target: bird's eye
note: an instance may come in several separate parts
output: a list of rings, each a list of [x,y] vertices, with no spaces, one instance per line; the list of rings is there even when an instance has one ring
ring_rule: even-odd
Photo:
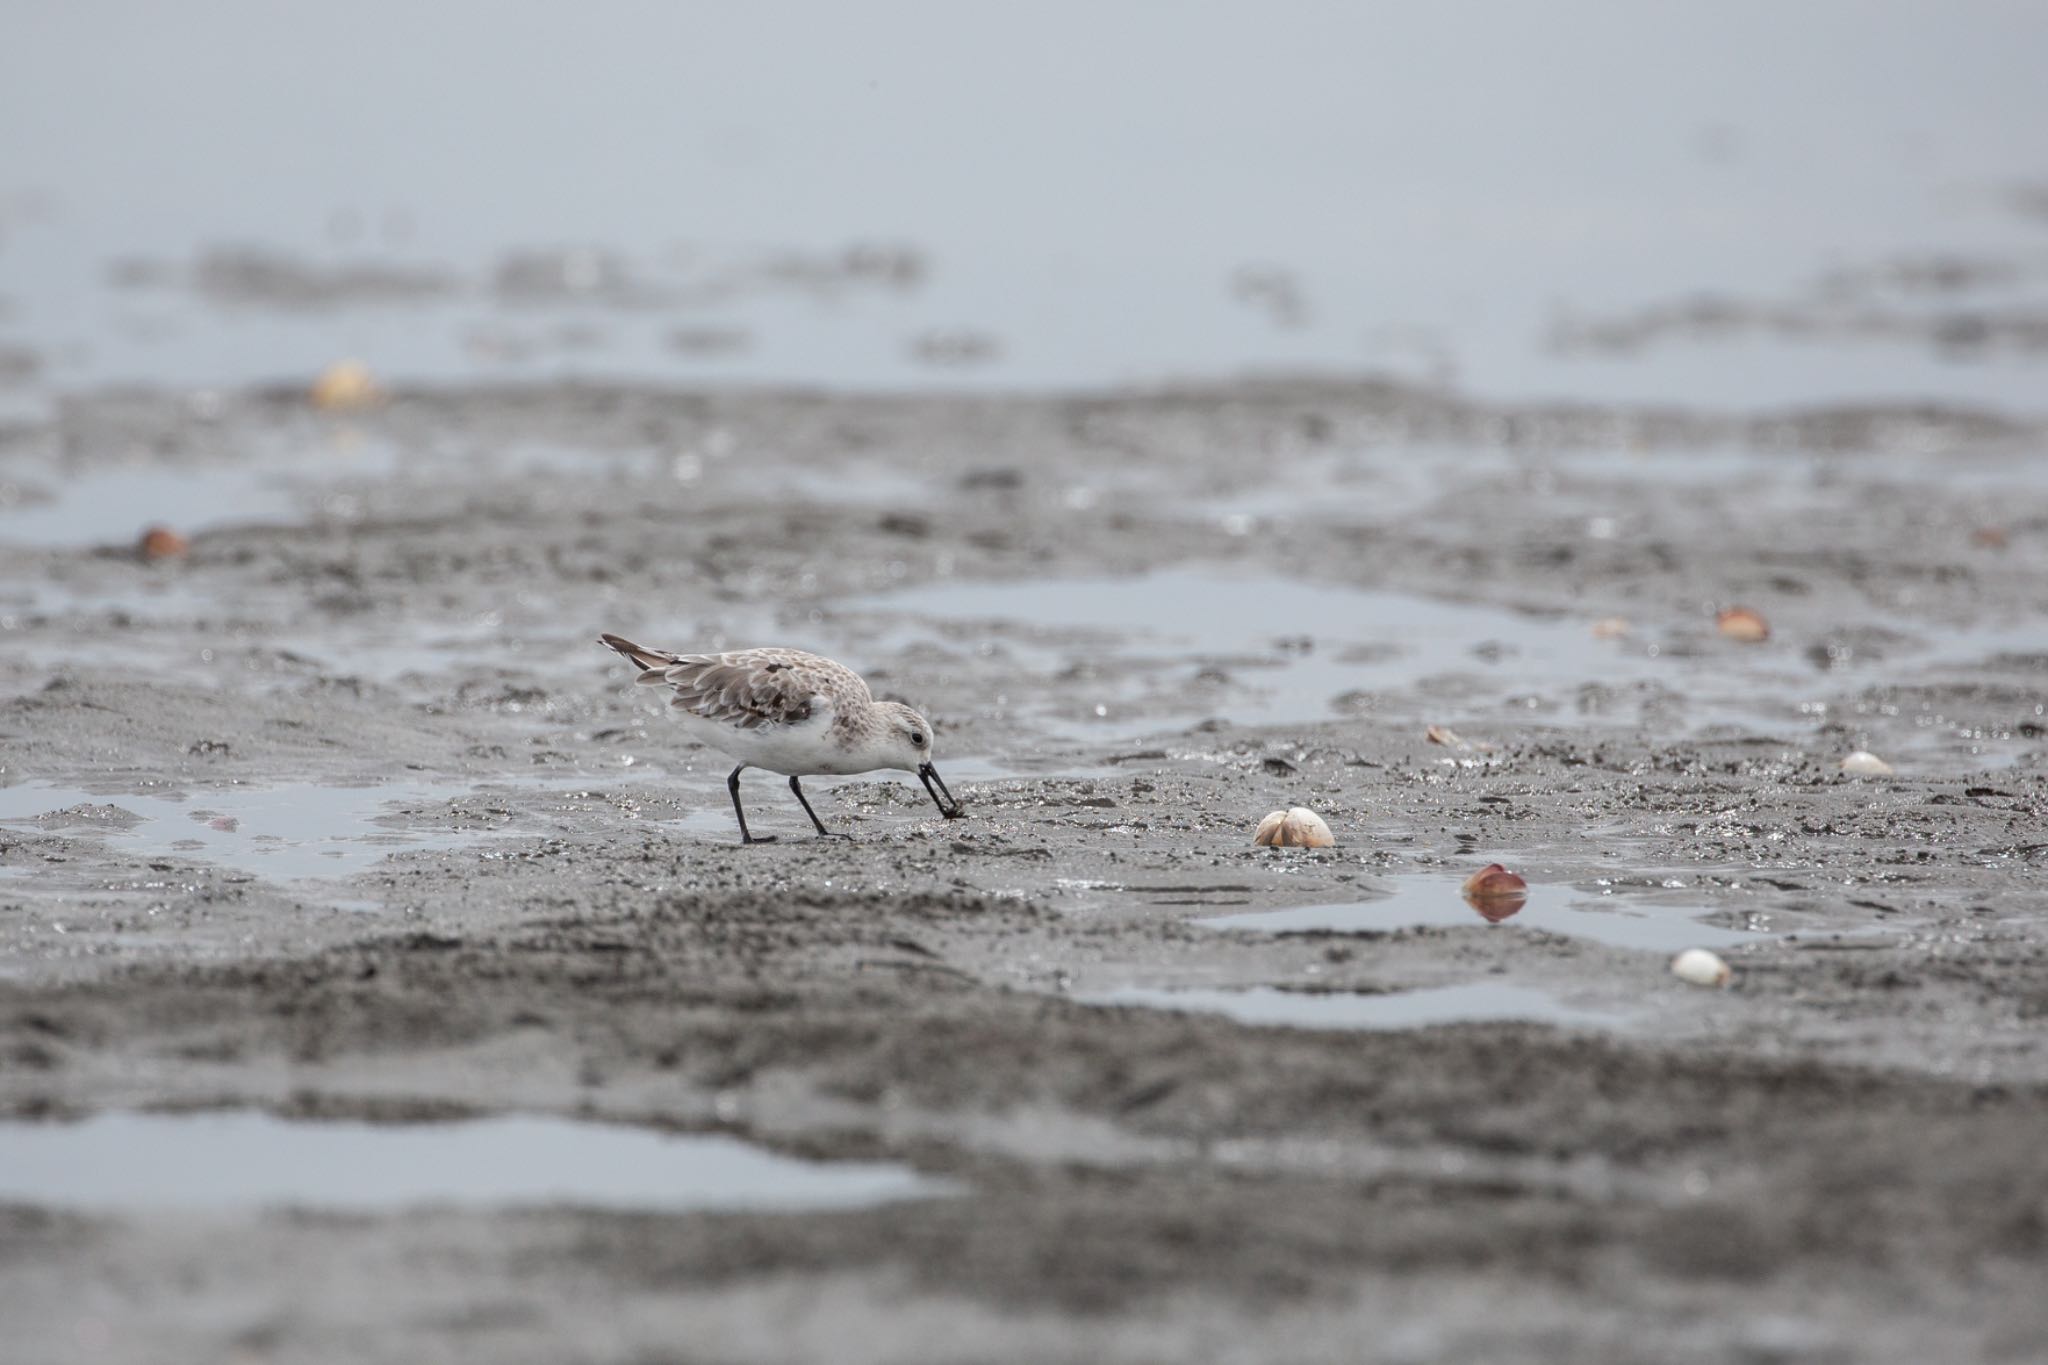
[[[921,733],[913,731],[909,735],[909,740],[914,747],[922,747],[925,741],[924,737]]]

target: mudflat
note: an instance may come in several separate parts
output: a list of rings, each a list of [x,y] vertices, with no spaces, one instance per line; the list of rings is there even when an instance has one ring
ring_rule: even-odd
[[[64,1199],[0,1191],[0,1309],[11,1360],[1357,1361],[2038,1360],[2048,1348],[2048,919],[2048,465],[2038,424],[1966,408],[1819,408],[1767,413],[1487,404],[1400,383],[1279,380],[1073,396],[865,396],[563,384],[409,390],[342,417],[286,393],[100,392],[0,431],[13,504],[0,573],[0,1167],[66,1123],[103,1165],[63,1171]],[[748,819],[781,843],[738,847],[719,755],[687,746],[596,633],[684,650],[785,643],[834,655],[934,720],[938,764],[970,818],[943,822],[908,774],[806,784],[840,841],[817,841],[779,778],[753,777]],[[481,1193],[365,1192],[346,1172],[414,1159],[476,1168]],[[116,1174],[224,1110],[262,1112],[192,1142],[142,1207],[115,1199]],[[1299,804],[1324,816],[1335,848],[1254,848],[1260,817]],[[1478,913],[1457,888],[1491,861],[1529,881],[1526,904]],[[1685,984],[1668,962],[1695,945],[1730,963],[1728,989]],[[185,554],[146,562],[132,546],[153,520],[190,536]],[[687,1205],[691,1161],[742,1163]],[[1716,628],[1739,605],[1768,621],[1761,642]],[[1860,749],[1894,772],[1844,773]]]

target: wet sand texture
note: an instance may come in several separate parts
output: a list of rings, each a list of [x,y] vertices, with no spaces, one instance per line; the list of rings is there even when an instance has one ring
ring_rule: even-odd
[[[1887,1360],[2040,1360],[2048,1263],[2048,944],[2042,921],[2048,504],[2038,427],[1969,410],[1817,409],[1758,417],[1477,404],[1418,387],[1304,381],[1071,398],[858,398],[577,385],[419,391],[344,416],[309,412],[302,394],[81,398],[0,438],[38,534],[0,541],[0,1152],[52,1163],[43,1192],[0,1187],[0,1311],[11,1360]],[[736,848],[720,757],[686,747],[593,635],[603,628],[682,647],[780,642],[829,652],[928,713],[967,821],[942,822],[916,785],[882,776],[806,784],[846,843],[818,841],[778,781],[761,780],[749,817],[782,843]],[[342,1179],[403,1149],[477,1177],[441,1199]],[[1301,804],[1329,822],[1334,848],[1254,847],[1260,816]],[[1688,986],[1669,965],[1689,945],[1729,960],[1729,989]],[[1527,879],[1525,897],[1465,899],[1460,883],[1494,861]],[[144,1155],[181,1148],[243,1155],[152,1182]],[[1769,619],[1767,640],[1729,639],[1716,614],[1739,603]],[[190,537],[179,557],[134,554],[147,520]],[[170,482],[222,496],[145,511]],[[1883,756],[1891,776],[1843,772],[1854,750]],[[145,432],[157,455],[140,475],[121,456]]]

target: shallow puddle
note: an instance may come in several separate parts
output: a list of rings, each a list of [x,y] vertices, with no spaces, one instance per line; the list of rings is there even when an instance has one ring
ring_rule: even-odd
[[[287,1121],[259,1112],[109,1113],[77,1123],[0,1122],[0,1201],[100,1211],[165,1207],[220,1209],[283,1206],[360,1210],[453,1205],[572,1206],[635,1211],[747,1210],[798,1211],[856,1207],[950,1193],[951,1187],[895,1163],[821,1163],[786,1157],[722,1134],[671,1135],[632,1127],[526,1116],[409,1125]]]
[[[366,787],[285,786],[194,789],[184,796],[104,795],[40,782],[0,788],[0,824],[69,837],[98,835],[120,850],[140,856],[177,856],[220,865],[273,880],[339,878],[360,870],[397,851],[459,848],[490,837],[496,830],[418,831],[389,826],[394,802],[445,800],[473,795],[473,787],[411,783]]]
[[[37,781],[0,789],[0,827],[66,837],[98,837],[131,856],[184,858],[231,868],[277,882],[342,879],[397,853],[465,848],[534,827],[534,821],[592,814],[599,820],[635,818],[609,810],[606,797],[657,791],[685,796],[697,804],[681,814],[647,820],[659,830],[720,843],[737,841],[737,827],[719,768],[711,773],[667,773],[641,769],[537,778],[505,777],[477,784],[404,783],[365,787],[298,785],[188,790],[179,796],[105,794]],[[887,779],[876,774],[855,778],[810,780],[805,787],[828,826],[871,835],[936,812],[911,777],[901,774],[908,811],[881,813],[855,826],[848,811],[827,800],[835,787]],[[783,779],[759,771],[750,773],[742,789],[751,822],[762,832],[802,842],[814,833]],[[970,757],[943,766],[956,793],[971,802],[972,786],[995,780],[1115,776],[1114,768],[1079,768],[1055,772],[1029,772]],[[461,822],[474,828],[408,828],[399,805],[427,804],[417,820],[432,827]],[[374,903],[324,899],[335,908],[376,909]],[[0,879],[30,876],[34,868],[0,867]],[[442,809],[450,801],[468,802],[466,809]]]
[[[1625,515],[1627,503],[1616,492],[1645,486],[1666,495],[1733,487],[1747,488],[1781,512],[1795,506],[1818,510],[1845,496],[1844,473],[1865,481],[1886,471],[1910,481],[1923,476],[1913,463],[1860,454],[1853,466],[1832,455],[1734,445],[1619,449],[1504,449],[1488,445],[1408,442],[1349,451],[1304,453],[1237,486],[1205,493],[1184,503],[1190,514],[1216,519],[1225,530],[1245,534],[1248,522],[1393,524],[1434,507],[1450,509],[1469,494],[1521,489],[1539,500],[1548,512],[1584,514],[1588,540],[1610,539],[1620,532],[1614,518]],[[2011,479],[2012,461],[1985,463],[1980,476]]]
[[[237,467],[218,469],[116,469],[48,480],[49,501],[22,503],[0,514],[0,541],[51,547],[66,547],[133,542],[148,525],[164,524],[189,534],[232,522],[262,522],[288,519],[295,511],[297,499],[267,471]]]
[[[678,817],[660,820],[655,826],[662,831],[674,834],[690,834],[710,842],[739,843],[739,836],[736,818],[730,804],[698,808]],[[785,834],[783,825],[756,805],[751,805],[750,830],[757,835],[771,835],[780,840]],[[802,833],[789,832],[790,838],[811,838],[814,832],[794,801],[790,799],[789,806],[797,822],[802,825]],[[788,800],[787,790],[779,785],[775,788]]]
[[[166,574],[152,573],[145,577],[131,575],[115,580],[101,575],[88,584],[45,577],[0,587],[0,604],[21,608],[23,613],[77,619],[118,613],[154,624],[188,623],[203,618],[228,614],[229,607],[217,598],[194,589],[189,583]]]
[[[489,614],[465,621],[413,621],[347,638],[293,642],[296,651],[319,662],[329,676],[361,678],[388,685],[411,677],[434,678],[454,671],[474,676],[484,669],[531,669],[549,666],[573,667],[589,657],[562,650],[532,647],[516,633],[506,630],[495,616]]]
[[[1596,714],[1687,732],[1722,725],[1744,733],[1795,736],[1813,730],[1828,709],[1825,699],[1863,672],[1927,671],[2039,648],[2040,622],[1910,623],[1892,648],[1866,659],[1845,655],[1823,673],[1812,662],[1816,641],[1743,645],[1720,638],[1706,617],[1644,624],[1616,638],[1596,637],[1593,613],[1544,613],[1255,573],[1184,566],[1143,575],[997,582],[947,581],[858,598],[844,605],[895,649],[960,643],[980,629],[979,646],[1014,653],[1022,672],[1050,680],[1077,669],[1087,681],[1059,686],[1037,708],[1039,721],[1064,736],[1126,739],[1170,729],[1200,715],[1249,725],[1323,720],[1397,696],[1429,721],[1477,711],[1578,715],[1594,704]]]
[[[1584,620],[1259,574],[1232,575],[1182,567],[1141,576],[1002,582],[945,582],[856,600],[852,609],[950,623],[983,621],[1041,637],[1063,634],[1101,637],[1076,643],[1066,654],[1220,667],[1242,688],[1194,709],[1245,723],[1327,717],[1343,693],[1407,687],[1437,675],[1466,674],[1518,689],[1595,679],[1611,683],[1670,672],[1671,664],[1643,642],[1595,639]],[[1106,712],[1116,700],[1105,683]]]
[[[1108,1006],[1134,1006],[1201,1013],[1219,1013],[1246,1024],[1307,1029],[1364,1030],[1397,1030],[1463,1022],[1534,1021],[1569,1028],[1620,1028],[1626,1022],[1616,1016],[1572,1009],[1541,990],[1504,984],[1475,983],[1455,986],[1378,994],[1343,992],[1306,992],[1260,987],[1238,990],[1209,988],[1163,989],[1132,986],[1081,997],[1084,1003]]]
[[[0,507],[0,541],[56,548],[133,543],[146,527],[165,524],[187,535],[234,524],[296,522],[318,506],[321,490],[347,480],[387,478],[397,469],[397,452],[381,442],[329,442],[294,445],[245,463],[199,467],[124,465],[69,474],[54,470],[35,470],[31,481],[50,496]]]
[[[1456,877],[1416,874],[1387,878],[1392,890],[1384,898],[1206,918],[1197,922],[1210,928],[1279,932],[1380,933],[1416,927],[1468,927],[1490,924],[1503,929],[1526,928],[1595,941],[1612,947],[1674,953],[1689,947],[1723,947],[1755,942],[1764,935],[1703,924],[1695,917],[1711,913],[1711,907],[1685,909],[1622,903],[1616,897],[1568,905],[1575,893],[1570,888],[1530,886],[1524,903],[1497,902],[1485,911],[1464,900]]]

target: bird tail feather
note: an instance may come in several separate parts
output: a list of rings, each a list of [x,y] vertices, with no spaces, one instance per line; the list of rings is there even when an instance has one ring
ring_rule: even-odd
[[[628,659],[643,670],[635,682],[646,684],[664,683],[667,670],[681,657],[669,652],[642,647],[615,634],[603,633],[598,638],[599,643]]]

